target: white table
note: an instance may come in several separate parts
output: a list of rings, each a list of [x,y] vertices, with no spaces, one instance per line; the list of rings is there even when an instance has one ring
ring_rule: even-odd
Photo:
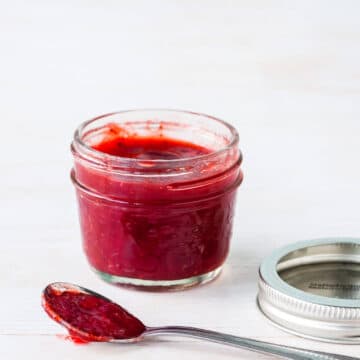
[[[60,280],[78,283],[96,290],[121,303],[150,325],[175,324],[197,326],[279,343],[360,356],[360,346],[333,345],[306,340],[284,333],[271,325],[260,315],[255,305],[257,269],[262,259],[278,246],[304,239],[337,235],[360,236],[360,190],[359,143],[360,121],[360,2],[356,1],[76,1],[35,1],[0,1],[0,66],[1,170],[0,333],[0,359],[187,359],[262,359],[267,357],[235,349],[184,339],[163,339],[159,342],[119,346],[104,344],[77,346],[56,336],[64,330],[49,320],[40,307],[40,292],[47,283]],[[110,111],[137,107],[164,107],[189,109],[219,116],[234,124],[241,134],[241,147],[245,156],[244,164],[245,180],[238,195],[238,206],[231,253],[222,276],[212,284],[189,291],[165,294],[136,292],[110,286],[100,281],[89,269],[82,253],[74,192],[68,176],[72,161],[69,150],[73,130],[84,119]]]

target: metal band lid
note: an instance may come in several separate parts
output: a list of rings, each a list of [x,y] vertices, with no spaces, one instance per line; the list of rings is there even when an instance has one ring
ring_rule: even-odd
[[[296,243],[280,249],[264,260],[260,268],[259,281],[258,305],[263,314],[276,325],[291,333],[324,341],[343,343],[360,343],[360,239],[354,238],[327,238]]]

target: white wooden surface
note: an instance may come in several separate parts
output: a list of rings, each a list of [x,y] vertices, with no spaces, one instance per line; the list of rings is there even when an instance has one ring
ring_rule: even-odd
[[[164,339],[158,342],[124,346],[104,344],[78,346],[54,336],[64,331],[49,320],[40,307],[40,292],[47,283],[58,280],[75,282],[99,291],[119,302],[150,325],[182,324],[207,328],[279,343],[360,356],[360,346],[330,345],[302,339],[282,332],[266,322],[255,307],[257,268],[261,260],[276,247],[299,240],[325,236],[360,236],[359,144],[360,120],[360,1],[159,1],[123,1],[67,0],[55,2],[0,0],[0,99],[1,139],[0,216],[1,220],[0,283],[0,359],[169,359],[262,359],[267,357],[234,349],[182,339]],[[71,161],[69,146],[73,131],[80,122],[92,116],[110,111],[139,107],[160,107],[181,108],[210,113],[228,120],[239,129],[244,157],[245,180],[238,195],[238,209],[231,253],[222,277],[210,285],[188,291],[168,294],[145,293],[115,288],[100,281],[90,271],[82,254],[75,199],[69,176]]]

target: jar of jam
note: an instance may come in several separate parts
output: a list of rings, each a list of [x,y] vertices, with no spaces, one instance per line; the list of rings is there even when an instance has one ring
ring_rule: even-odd
[[[210,281],[218,275],[227,256],[232,229],[236,191],[243,177],[240,167],[242,156],[238,146],[238,134],[234,127],[221,120],[207,115],[190,112],[169,110],[135,110],[106,114],[85,122],[76,130],[71,148],[74,158],[74,166],[71,175],[77,194],[84,250],[91,267],[102,279],[111,283],[149,289],[179,289]]]

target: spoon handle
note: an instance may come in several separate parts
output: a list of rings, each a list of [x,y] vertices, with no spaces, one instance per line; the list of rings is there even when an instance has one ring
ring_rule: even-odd
[[[302,360],[360,360],[360,358],[315,351],[280,345],[260,341],[207,330],[197,328],[177,326],[170,326],[166,327],[151,327],[146,329],[144,335],[180,335],[209,341],[232,346],[241,348],[265,354],[271,354],[285,359]]]

